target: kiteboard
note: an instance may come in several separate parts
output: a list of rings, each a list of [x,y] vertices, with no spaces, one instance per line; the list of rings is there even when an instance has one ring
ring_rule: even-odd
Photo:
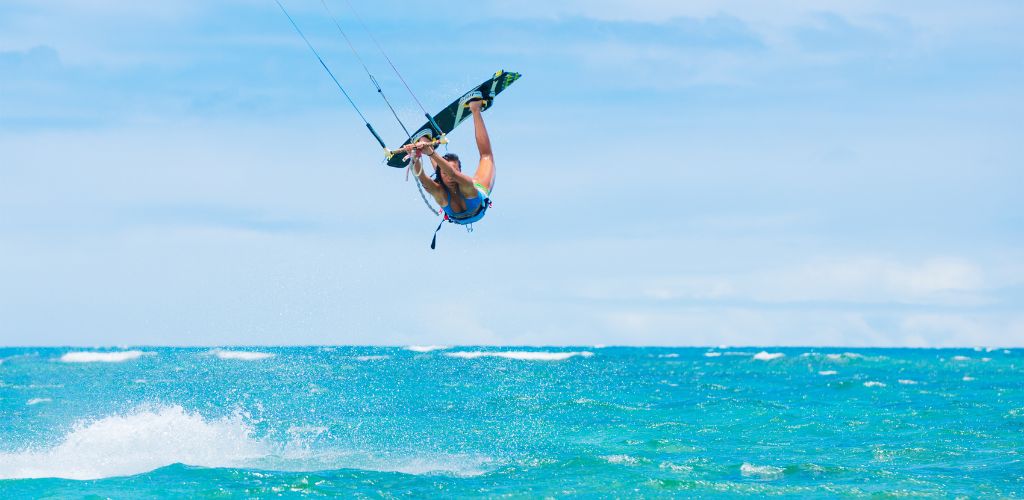
[[[502,70],[495,73],[493,77],[473,88],[432,117],[428,117],[428,121],[401,145],[405,146],[424,137],[442,144],[446,142],[445,136],[473,114],[465,103],[468,98],[478,91],[482,96],[484,101],[481,111],[488,109],[493,105],[494,97],[521,77],[520,73],[508,72]],[[407,167],[408,153],[399,148],[389,152],[387,166],[402,168]]]

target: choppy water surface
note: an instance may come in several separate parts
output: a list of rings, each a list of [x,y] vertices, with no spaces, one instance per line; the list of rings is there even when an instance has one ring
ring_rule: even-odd
[[[910,350],[587,348],[419,348],[332,347],[239,349],[0,349],[0,496],[261,496],[277,494],[352,494],[370,496],[405,494],[515,496],[597,494],[633,496],[780,494],[829,497],[871,495],[1024,496],[1024,350]]]

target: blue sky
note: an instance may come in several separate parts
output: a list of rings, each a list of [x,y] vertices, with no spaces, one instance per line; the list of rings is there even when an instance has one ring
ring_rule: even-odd
[[[451,2],[414,12],[403,1],[353,2],[429,110],[437,109],[500,68],[525,74],[486,115],[498,161],[493,209],[473,234],[446,226],[433,253],[428,246],[435,221],[401,171],[382,166],[378,147],[273,2],[244,0],[147,3],[12,0],[0,4],[0,345],[356,344],[809,345],[877,346],[1024,345],[1024,119],[1024,6],[1018,2],[659,1]],[[402,134],[317,1],[289,0],[285,4],[383,136],[398,145]],[[329,3],[408,124],[420,124],[419,111],[341,1]],[[471,161],[475,155],[470,126],[452,133],[450,150]]]

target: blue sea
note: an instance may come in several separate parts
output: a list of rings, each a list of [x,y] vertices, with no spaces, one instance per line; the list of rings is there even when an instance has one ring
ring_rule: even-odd
[[[1022,497],[1024,488],[1024,351],[1003,349],[621,348],[501,348],[415,346],[395,347],[0,349],[0,497],[241,497],[347,495],[363,497],[435,496],[450,497],[483,496],[726,497],[775,495],[809,497]]]

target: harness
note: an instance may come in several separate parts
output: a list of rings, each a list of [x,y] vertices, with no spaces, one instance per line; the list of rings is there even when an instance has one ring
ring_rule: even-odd
[[[443,217],[434,232],[431,244],[431,249],[435,249],[437,234],[446,221],[447,222],[466,226],[468,232],[473,232],[472,224],[483,218],[487,210],[493,204],[488,196],[486,196],[482,188],[477,188],[479,197],[484,197],[480,204],[472,214],[465,215],[467,212],[454,213],[448,212],[451,205],[451,193],[446,186],[441,185],[445,190],[449,200],[449,204],[440,211]],[[466,201],[466,197],[459,192],[459,195]]]

